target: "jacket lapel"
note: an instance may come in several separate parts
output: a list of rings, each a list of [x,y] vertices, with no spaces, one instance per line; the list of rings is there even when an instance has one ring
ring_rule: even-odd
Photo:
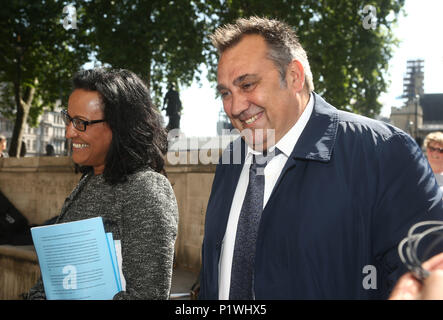
[[[278,187],[285,174],[294,167],[296,166],[297,160],[311,160],[325,162],[329,162],[331,158],[333,148],[335,144],[338,126],[338,114],[337,109],[329,104],[317,94],[313,92],[314,102],[314,108],[309,120],[306,125],[300,137],[290,155],[276,183],[271,195],[270,200]]]

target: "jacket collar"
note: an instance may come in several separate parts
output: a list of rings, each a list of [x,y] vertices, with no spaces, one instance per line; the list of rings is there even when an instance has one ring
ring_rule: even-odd
[[[310,118],[291,154],[291,157],[300,159],[315,160],[324,162],[328,162],[330,160],[332,152],[336,139],[338,127],[338,112],[336,108],[326,102],[322,97],[315,93],[313,93],[314,101],[314,108]]]

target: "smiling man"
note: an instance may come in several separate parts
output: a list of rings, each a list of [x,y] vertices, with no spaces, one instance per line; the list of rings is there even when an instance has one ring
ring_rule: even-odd
[[[207,209],[202,254],[201,299],[356,299],[387,298],[394,283],[404,271],[397,253],[397,246],[412,224],[420,220],[443,220],[442,194],[426,160],[417,144],[404,132],[387,124],[336,109],[315,93],[308,58],[291,27],[279,21],[252,17],[218,28],[212,36],[213,43],[219,51],[218,78],[217,88],[222,98],[224,109],[234,127],[243,134],[227,148],[217,168]],[[236,156],[241,153],[241,164],[226,161]]]
[[[219,61],[218,72],[218,84],[217,88],[222,98],[225,111],[231,120],[233,126],[241,131],[250,128],[252,140],[247,143],[257,150],[267,150],[267,133],[274,133],[277,141],[281,139],[294,125],[301,115],[309,99],[309,90],[304,85],[305,81],[304,68],[298,60],[291,61],[287,68],[287,77],[280,79],[280,74],[275,64],[268,56],[267,44],[261,35],[250,35],[245,37],[235,46],[225,50]],[[256,133],[260,129],[260,134]]]

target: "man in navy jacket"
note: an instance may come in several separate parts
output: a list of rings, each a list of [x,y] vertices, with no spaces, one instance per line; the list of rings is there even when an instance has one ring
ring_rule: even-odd
[[[247,185],[249,163],[252,154],[277,147],[282,152],[268,163],[265,169],[265,189],[264,202],[256,239],[255,261],[253,267],[253,296],[257,299],[385,299],[398,278],[405,272],[397,253],[398,244],[413,224],[421,220],[443,220],[442,194],[427,161],[417,144],[401,130],[384,123],[336,109],[313,91],[312,76],[306,54],[289,26],[278,21],[253,17],[239,20],[216,31],[211,39],[221,53],[218,68],[218,88],[226,112],[235,128],[252,134],[245,134],[226,149],[217,168],[207,209],[203,244],[200,299],[229,299],[231,270],[238,217]]]

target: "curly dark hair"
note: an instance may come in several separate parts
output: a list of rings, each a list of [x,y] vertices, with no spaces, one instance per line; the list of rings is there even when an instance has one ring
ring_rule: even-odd
[[[112,141],[106,157],[106,161],[103,176],[106,182],[110,184],[115,184],[127,181],[127,175],[135,172],[141,169],[150,167],[155,171],[166,175],[164,168],[164,156],[167,151],[167,131],[161,126],[160,115],[152,103],[149,90],[140,78],[132,72],[124,69],[110,69],[99,68],[77,72],[73,79],[74,90],[79,89],[98,92],[101,98],[104,118],[112,130]],[[82,167],[81,172],[86,172],[93,169],[90,167]]]

